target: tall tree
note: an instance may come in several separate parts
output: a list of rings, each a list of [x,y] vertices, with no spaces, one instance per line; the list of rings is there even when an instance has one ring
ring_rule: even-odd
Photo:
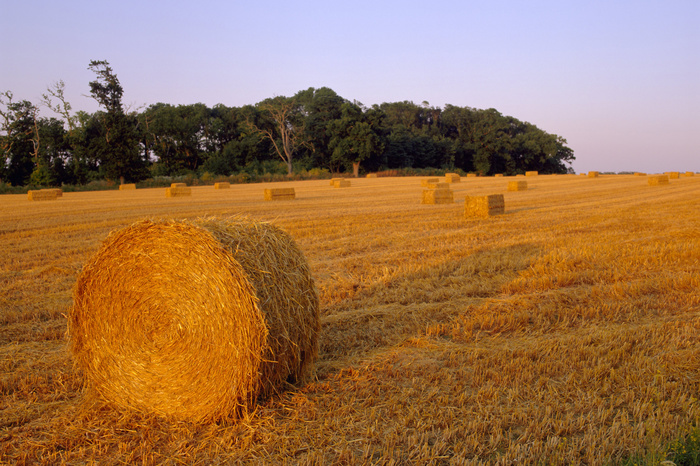
[[[146,161],[139,149],[138,121],[135,114],[127,114],[124,110],[122,103],[123,89],[116,75],[107,61],[99,61],[91,60],[88,69],[94,72],[97,76],[96,80],[89,83],[91,95],[105,111],[97,113],[102,127],[102,138],[97,147],[101,170],[106,178],[139,181],[147,176]]]
[[[38,149],[39,138],[36,119],[37,115],[37,107],[27,100],[13,101],[13,92],[5,91],[0,96],[0,179],[9,181],[12,185],[24,185],[28,183],[31,174],[36,165],[33,157]]]
[[[305,136],[304,120],[301,108],[296,99],[280,96],[264,100],[257,105],[263,119],[258,123],[249,120],[248,125],[250,130],[262,138],[267,139],[271,142],[276,153],[287,165],[288,174],[293,174],[293,159],[296,150],[303,146],[307,146],[308,142]]]

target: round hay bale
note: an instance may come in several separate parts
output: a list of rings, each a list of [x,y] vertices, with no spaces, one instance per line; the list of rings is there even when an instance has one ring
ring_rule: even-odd
[[[74,301],[69,318],[69,339],[76,369],[84,376],[87,391],[119,406],[199,422],[205,422],[238,416],[253,406],[257,400],[284,389],[287,385],[304,379],[318,353],[319,315],[317,294],[305,258],[289,235],[273,225],[239,218],[235,219],[202,219],[194,221],[142,221],[109,235],[93,258],[85,265],[74,288]]]

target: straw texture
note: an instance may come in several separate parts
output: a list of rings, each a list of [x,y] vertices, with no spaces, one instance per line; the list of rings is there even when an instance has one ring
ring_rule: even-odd
[[[274,188],[272,189],[264,189],[264,200],[268,201],[291,200],[295,199],[295,188]]]
[[[136,185],[134,184],[122,184],[119,186],[119,190],[134,190],[136,189]]]
[[[230,183],[228,182],[218,182],[214,184],[214,188],[217,189],[230,189]]]
[[[375,173],[371,173],[366,175],[366,178],[377,178],[377,174]]]
[[[589,171],[587,175],[590,179],[591,178],[599,177],[599,172],[597,171]]]
[[[32,201],[49,200],[54,200],[58,198],[58,193],[53,189],[45,189],[41,190],[28,190],[28,200]]]
[[[455,183],[460,182],[460,175],[456,173],[446,173],[445,178],[447,183]]]
[[[166,197],[180,197],[191,196],[191,187],[177,187],[179,186],[173,187],[171,186],[170,188],[166,188]]]
[[[495,195],[481,196],[467,196],[465,199],[465,217],[487,217],[499,214],[503,214],[505,209],[505,204],[503,194],[493,194]]]
[[[171,188],[178,188],[187,187],[187,184],[185,183],[171,183]]]
[[[439,183],[439,178],[429,178],[421,180],[421,186],[423,187],[427,187],[430,185],[434,185]]]
[[[538,171],[526,171],[525,176],[538,176]]]
[[[666,173],[663,173],[667,175],[669,179],[678,179],[679,177],[679,172],[664,172]]]
[[[288,383],[303,380],[316,357],[319,328],[318,300],[305,258],[289,235],[272,225],[241,219],[202,219],[193,222],[163,221],[142,221],[109,235],[95,256],[85,265],[74,288],[74,303],[69,316],[70,346],[76,368],[85,378],[87,391],[119,406],[195,422],[203,422],[234,417],[252,408],[257,400],[284,389]]]
[[[508,183],[507,190],[510,191],[522,191],[527,190],[527,181],[509,181]]]
[[[444,188],[438,189],[427,189],[423,190],[421,204],[449,204],[454,203],[454,194],[452,190]]]
[[[352,186],[350,180],[342,179],[338,179],[334,181],[333,186],[336,188],[342,188],[348,187]]]
[[[648,184],[651,186],[665,185],[669,184],[669,179],[668,175],[653,175],[648,177]]]

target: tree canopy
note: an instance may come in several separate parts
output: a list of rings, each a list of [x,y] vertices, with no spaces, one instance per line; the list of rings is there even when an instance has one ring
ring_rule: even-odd
[[[122,102],[125,90],[108,62],[92,60],[87,68],[96,74],[89,84],[90,95],[101,107],[93,114],[82,112],[72,113],[72,107],[64,98],[65,83],[59,81],[48,88],[38,106],[24,100],[15,100],[11,90],[0,93],[0,180],[16,185],[32,183],[42,185],[79,184],[98,178],[137,181],[151,176],[206,172],[223,175],[264,170],[282,163],[288,175],[299,169],[324,168],[332,172],[354,172],[409,168],[457,169],[489,175],[500,173],[511,175],[533,170],[543,173],[566,173],[575,155],[562,136],[548,133],[534,125],[500,113],[495,109],[480,109],[447,105],[443,108],[408,101],[385,103],[368,107],[340,96],[330,88],[309,88],[289,97],[277,96],[244,107],[229,107],[221,103],[211,108],[204,104],[174,105],[159,102],[139,111],[127,111]],[[40,116],[44,107],[60,118]]]

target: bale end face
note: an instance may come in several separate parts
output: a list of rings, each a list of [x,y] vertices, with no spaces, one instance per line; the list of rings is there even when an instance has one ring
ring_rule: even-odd
[[[507,190],[510,191],[523,191],[527,190],[527,181],[511,181],[509,182],[508,183]]]
[[[214,184],[214,189],[229,189],[230,187],[230,183],[228,182],[218,182]]]
[[[343,188],[350,187],[351,185],[351,181],[349,180],[343,179],[339,179],[334,181],[333,186],[336,188]]]
[[[272,189],[264,189],[263,197],[265,201],[272,201],[291,200],[295,199],[295,188],[274,188]]]
[[[456,183],[460,182],[460,175],[456,173],[447,173],[445,176],[445,181],[448,183]]]
[[[427,189],[423,190],[421,204],[449,204],[454,203],[454,194],[452,190],[443,188],[441,189]]]

